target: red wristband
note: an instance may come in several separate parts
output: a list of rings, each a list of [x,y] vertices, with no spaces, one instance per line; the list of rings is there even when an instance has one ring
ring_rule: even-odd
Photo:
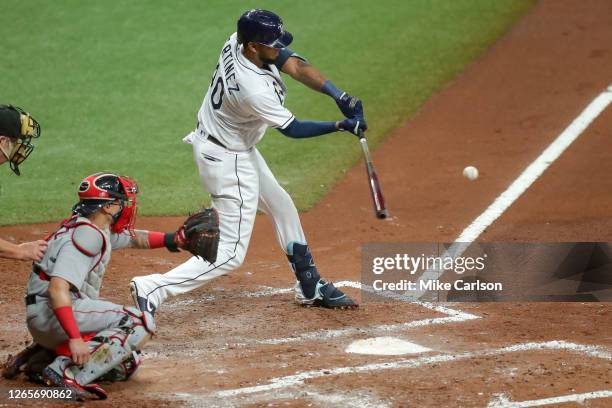
[[[165,234],[161,232],[149,231],[148,234],[148,238],[149,248],[153,249],[158,248],[164,247],[165,243],[164,238]]]
[[[80,331],[76,322],[74,318],[73,311],[71,306],[64,306],[53,309],[58,321],[70,339],[76,339],[81,338]]]

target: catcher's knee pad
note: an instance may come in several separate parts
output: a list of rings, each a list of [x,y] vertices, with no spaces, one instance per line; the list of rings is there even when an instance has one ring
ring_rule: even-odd
[[[140,351],[145,344],[150,340],[155,330],[155,326],[152,315],[147,312],[142,312],[132,307],[125,307],[126,317],[121,323],[121,327],[107,329],[100,332],[87,343],[92,350],[90,360],[80,369],[75,366],[71,367],[77,384],[86,385],[114,370],[124,371],[128,377],[134,372],[140,363],[140,359],[134,352]],[[129,364],[127,368],[122,366],[127,360],[137,357],[134,364]]]
[[[293,241],[288,244],[288,259],[299,282],[303,293],[306,298],[312,298],[315,296],[317,283],[320,279],[320,276],[314,262],[310,251],[308,245]]]
[[[127,335],[126,342],[133,351],[139,351],[151,338],[154,334],[156,329],[153,316],[152,314],[146,311],[141,311],[134,307],[124,307],[124,309],[130,317],[128,324],[125,327]]]

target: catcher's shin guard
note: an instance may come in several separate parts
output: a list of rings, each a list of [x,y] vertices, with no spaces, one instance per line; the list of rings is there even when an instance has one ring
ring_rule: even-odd
[[[110,372],[112,370],[119,367],[127,360],[134,357],[133,352],[140,351],[151,338],[155,331],[155,327],[152,316],[147,312],[142,312],[132,307],[125,307],[124,309],[128,314],[129,318],[124,327],[107,329],[100,332],[88,342],[88,346],[93,347],[90,359],[79,371],[74,373],[75,380],[80,384],[88,384]]]
[[[141,350],[145,343],[149,341],[155,331],[155,327],[152,316],[146,312],[142,312],[132,307],[124,307],[126,315],[122,322],[120,327],[110,328],[97,333],[87,344],[92,351],[89,361],[81,367],[74,365],[68,357],[60,356],[42,372],[47,383],[64,383],[68,386],[75,388],[75,392],[78,387],[98,395],[102,395],[101,388],[92,382],[98,379],[126,379],[135,372],[140,362],[139,357],[136,352]],[[119,376],[116,375],[123,370],[123,375]]]
[[[70,358],[60,356],[50,365],[42,370],[42,377],[45,384],[50,387],[57,387],[67,389],[72,391],[71,397],[79,401],[83,401],[99,399],[106,399],[107,395],[106,391],[96,384],[90,384],[86,386],[81,385],[64,370],[71,365]]]
[[[317,283],[320,279],[320,276],[314,262],[308,246],[294,241],[289,243],[287,256],[289,261],[298,281],[300,288],[304,298],[309,300],[315,298]]]
[[[133,351],[130,357],[117,366],[112,369],[101,377],[99,379],[100,382],[110,382],[127,381],[137,370],[141,363],[141,357],[139,351]]]

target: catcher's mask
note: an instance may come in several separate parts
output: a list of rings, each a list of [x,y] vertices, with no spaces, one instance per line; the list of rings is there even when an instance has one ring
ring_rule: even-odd
[[[129,177],[117,175],[109,173],[95,173],[82,180],[79,187],[78,193],[80,200],[73,208],[73,213],[84,216],[88,216],[101,208],[105,205],[118,200],[122,209],[113,216],[113,222],[111,226],[111,231],[115,233],[120,233],[126,230],[133,236],[133,232],[137,209],[136,197],[138,193],[138,187],[135,181]]]
[[[19,165],[32,153],[34,146],[31,139],[40,137],[41,131],[39,123],[28,113],[18,107],[11,105],[0,105],[0,135],[7,137],[0,144],[0,152],[5,156],[7,161],[9,161],[11,170],[17,175],[20,175]]]

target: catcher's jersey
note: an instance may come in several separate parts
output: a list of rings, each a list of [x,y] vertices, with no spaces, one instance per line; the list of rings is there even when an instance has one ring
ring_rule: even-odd
[[[44,297],[48,297],[49,278],[56,276],[63,279],[70,283],[72,288],[77,291],[80,297],[98,299],[103,277],[111,256],[111,250],[127,247],[131,241],[128,233],[117,234],[95,227],[86,217],[78,217],[72,219],[60,227],[48,240],[48,247],[42,260],[34,264],[34,269],[30,276],[27,288],[27,295],[35,294]],[[44,278],[40,277],[42,270]]]
[[[242,54],[242,45],[237,42],[237,34],[233,33],[223,47],[211,81],[198,115],[199,122],[204,131],[220,140],[230,150],[248,150],[260,141],[268,127],[284,129],[290,124],[294,117],[290,111],[283,106],[287,91],[276,65],[268,65],[263,69],[256,66]]]

